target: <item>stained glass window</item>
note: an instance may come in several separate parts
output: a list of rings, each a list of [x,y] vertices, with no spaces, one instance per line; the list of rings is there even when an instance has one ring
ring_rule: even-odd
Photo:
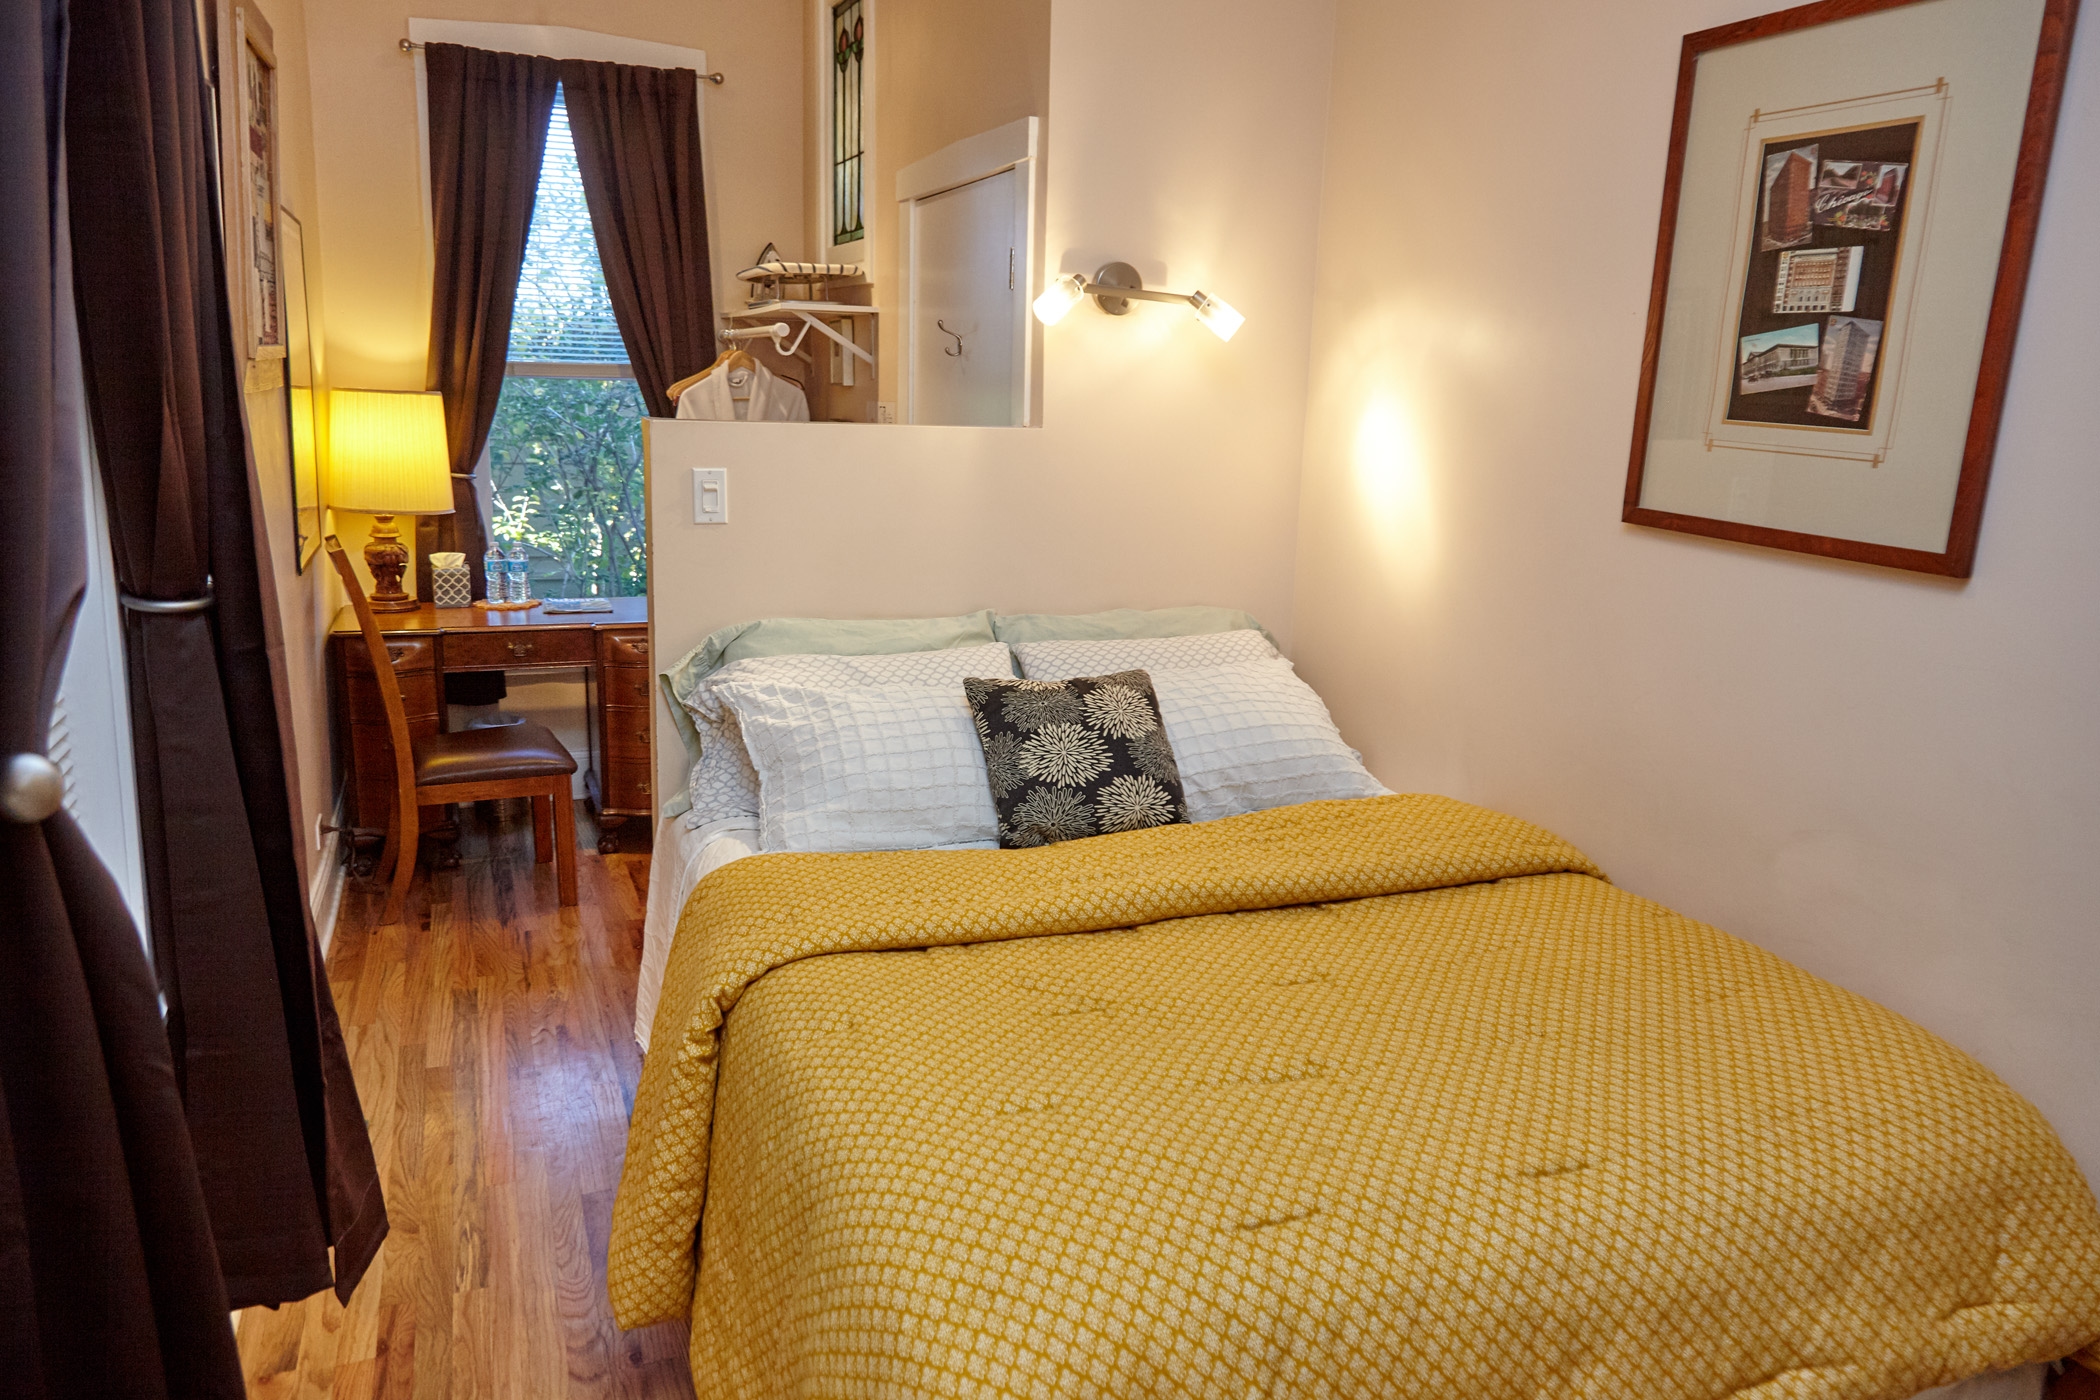
[[[864,238],[863,207],[863,77],[866,42],[862,0],[843,0],[833,6],[833,201],[833,244],[844,244]]]

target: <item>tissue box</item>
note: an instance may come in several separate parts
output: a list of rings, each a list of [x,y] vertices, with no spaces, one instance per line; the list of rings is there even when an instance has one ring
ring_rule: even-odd
[[[471,576],[462,553],[450,552],[435,552],[430,556],[432,565],[432,603],[438,607],[467,607],[472,605]]]

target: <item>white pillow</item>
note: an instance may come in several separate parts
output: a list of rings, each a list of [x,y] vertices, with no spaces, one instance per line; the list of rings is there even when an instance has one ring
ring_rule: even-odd
[[[862,851],[997,844],[997,818],[975,723],[960,683],[918,686],[865,686],[821,689],[775,681],[745,681],[716,685],[715,693],[734,713],[759,779],[761,851]]]
[[[1133,669],[1180,669],[1274,659],[1279,653],[1262,633],[1251,628],[1178,637],[1035,641],[1011,644],[1024,678],[1054,680],[1100,675]]]
[[[684,702],[701,735],[702,753],[689,772],[688,794],[691,808],[684,824],[690,831],[712,821],[743,817],[756,821],[760,810],[759,780],[738,729],[736,716],[716,699],[716,686],[751,681],[772,681],[817,686],[926,685],[952,684],[960,695],[960,681],[974,677],[1004,677],[1013,675],[1012,657],[1003,642],[922,652],[872,655],[799,654],[748,658],[727,664],[707,676]]]
[[[1389,790],[1372,777],[1341,737],[1320,697],[1280,657],[1225,665],[1151,671],[1168,738],[1178,764],[1191,821],[1198,822],[1308,801],[1388,795]]]

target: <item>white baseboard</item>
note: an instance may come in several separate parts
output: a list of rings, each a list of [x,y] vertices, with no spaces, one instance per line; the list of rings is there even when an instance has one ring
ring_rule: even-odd
[[[341,831],[329,831],[320,847],[311,879],[309,895],[320,948],[324,959],[331,944],[347,879],[347,867],[341,859]],[[342,822],[342,805],[339,798],[330,819],[330,825],[339,827]]]

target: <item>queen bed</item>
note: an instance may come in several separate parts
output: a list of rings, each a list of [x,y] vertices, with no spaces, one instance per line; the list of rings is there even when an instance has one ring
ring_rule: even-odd
[[[2100,1210],[2040,1114],[1977,1064],[1916,1025],[1721,933],[1618,889],[1575,847],[1518,819],[1443,798],[1359,791],[1023,849],[784,850],[770,805],[787,791],[762,759],[763,821],[683,829],[671,818],[652,881],[647,989],[656,1006],[615,1217],[608,1278],[623,1326],[689,1318],[695,1387],[720,1396],[1606,1396],[1898,1400],[1948,1386],[1965,1400],[2039,1395],[2038,1366],[2100,1337]]]

